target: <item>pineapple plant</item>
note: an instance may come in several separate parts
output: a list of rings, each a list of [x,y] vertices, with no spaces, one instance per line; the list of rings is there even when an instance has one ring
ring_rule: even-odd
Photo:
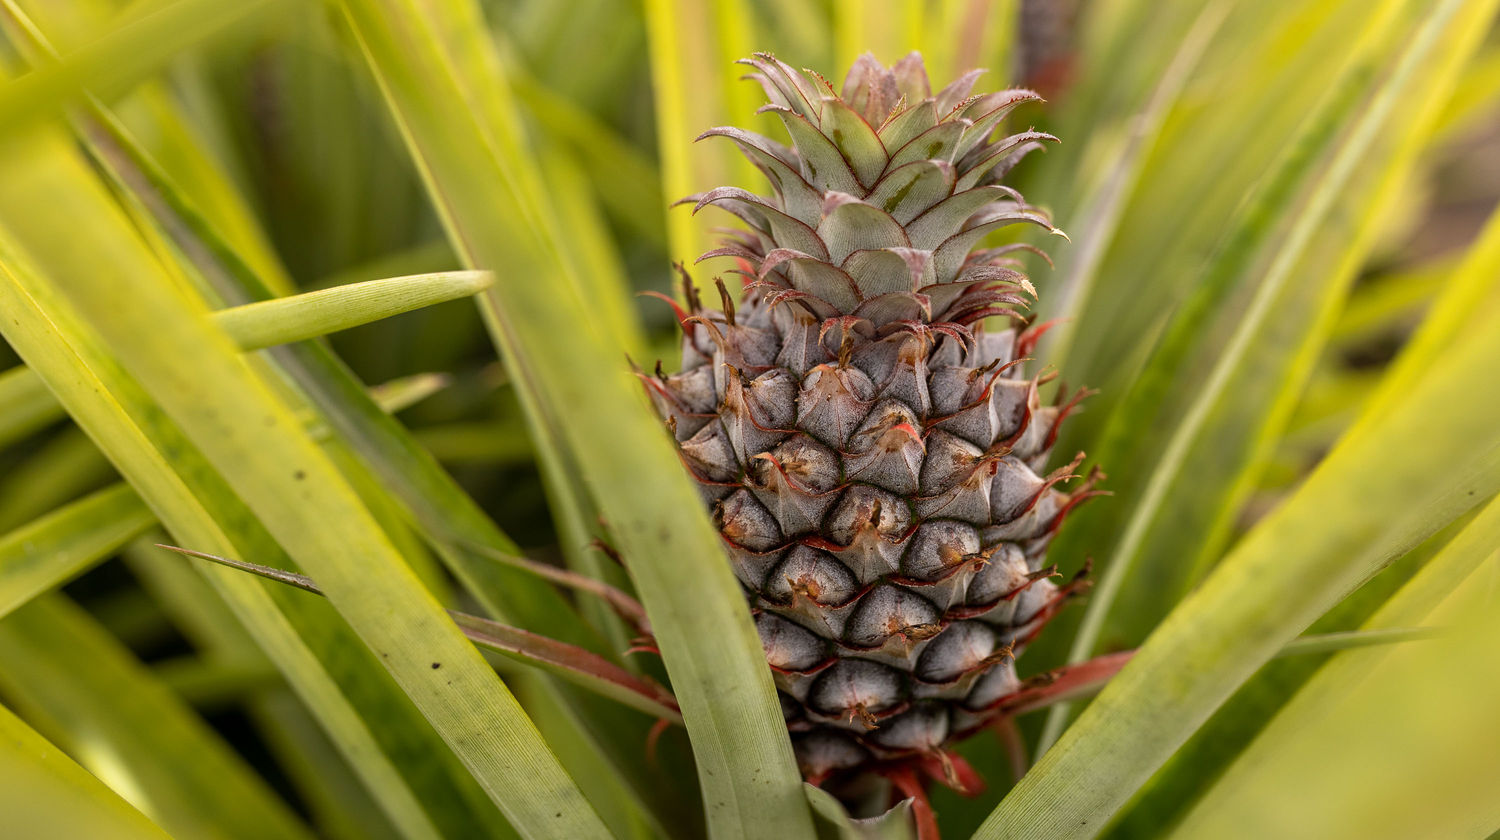
[[[0,0],[0,114],[0,824],[6,837],[703,839],[1340,838],[1482,837],[1496,829],[1500,631],[1492,601],[1500,512],[1500,396],[1483,386],[1500,360],[1500,222],[1475,219],[1500,192],[1482,129],[1496,118],[1490,31],[1500,0],[1300,0],[1084,3],[1074,29],[1036,45],[1035,4],[522,0],[123,3]],[[854,68],[839,88],[762,53],[748,59],[790,146],[721,125],[749,125],[760,96],[726,71],[756,46],[814,68]],[[671,259],[710,250],[720,271],[692,267],[673,311],[628,294],[668,288]],[[974,93],[974,65],[1046,92]],[[742,220],[721,245],[695,239],[721,210]],[[756,176],[769,190],[711,189],[669,214],[669,198]],[[1110,469],[1111,503],[1081,506],[1101,478],[1079,449]],[[1054,375],[1097,387],[1085,413]],[[1026,277],[1038,241],[1058,264]],[[625,361],[683,355],[649,374]]]
[[[766,53],[746,60],[792,140],[791,147],[734,127],[713,128],[700,138],[728,138],[764,173],[774,191],[768,197],[725,186],[690,198],[695,208],[721,207],[748,226],[699,259],[732,257],[742,277],[737,297],[716,277],[722,307],[707,309],[684,271],[681,371],[642,376],[713,516],[736,577],[747,592],[804,776],[819,783],[834,773],[933,760],[959,785],[945,745],[988,726],[1022,689],[1014,660],[1077,586],[1057,586],[1046,547],[1068,512],[1093,493],[1094,477],[1068,492],[1082,455],[1049,472],[1046,466],[1061,424],[1082,396],[1043,405],[1040,374],[1026,375],[1028,356],[1046,325],[1026,323],[1021,313],[1035,289],[1013,256],[1031,245],[980,247],[990,233],[1026,223],[1058,234],[1045,215],[999,181],[1030,152],[1055,138],[1038,131],[999,131],[1015,108],[1040,98],[1028,89],[973,95],[977,70],[935,92],[916,52],[887,68],[867,52],[851,67],[841,90]]]

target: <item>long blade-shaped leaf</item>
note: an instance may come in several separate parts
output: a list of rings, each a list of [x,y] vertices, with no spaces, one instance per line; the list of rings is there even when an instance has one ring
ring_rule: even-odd
[[[566,599],[535,577],[489,562],[476,547],[514,555],[516,546],[398,422],[366,394],[360,381],[323,345],[302,344],[274,349],[271,355],[323,413],[324,419],[342,435],[330,445],[347,444],[384,483],[364,482],[366,500],[405,512],[461,582],[489,612],[549,637],[612,653],[624,644],[606,647]],[[155,228],[190,260],[203,281],[205,295],[230,302],[267,299],[284,281],[280,267],[251,230],[231,243],[218,232],[247,214],[234,206],[210,219],[199,207],[214,207],[228,200],[196,180],[182,185],[164,171],[111,114],[91,100],[92,120],[83,120],[79,132],[121,191],[135,198],[145,213],[145,225]],[[581,770],[584,778],[605,778],[613,765],[661,832],[670,820],[690,821],[697,802],[693,785],[663,783],[680,774],[681,751],[662,752],[649,764],[643,750],[650,722],[609,701],[547,681],[540,688],[564,704],[552,720],[583,728],[594,749],[572,751],[571,760],[599,765]],[[608,256],[601,247],[586,247],[579,266],[603,295],[615,291]],[[13,13],[38,52],[49,53],[44,37],[18,13]],[[621,323],[623,308],[610,318],[626,346],[634,345],[635,325]],[[433,811],[452,816],[459,810],[444,807],[430,790],[422,795]],[[619,786],[591,787],[589,797],[615,796]],[[389,807],[402,799],[385,793],[377,798]],[[597,514],[579,511],[579,519],[597,521]],[[239,310],[233,307],[214,314],[220,319]],[[266,309],[250,303],[250,311],[264,316]],[[570,499],[563,498],[558,510],[570,511]],[[180,120],[169,111],[163,116],[171,125]],[[590,539],[563,538],[580,547]],[[352,477],[364,470],[345,464]],[[281,600],[282,609],[293,609],[295,602]],[[381,735],[402,730],[392,727],[378,730]],[[353,290],[361,284],[349,283],[337,288]],[[245,554],[265,555],[245,545]],[[477,27],[468,37],[483,38]],[[263,268],[252,271],[250,258]],[[636,806],[629,802],[616,813]]]
[[[588,651],[474,615],[450,610],[449,614],[470,641],[522,663],[537,667],[658,717],[680,723],[675,701],[669,693],[636,677],[605,659]],[[322,589],[308,576],[279,569],[172,546],[160,547],[251,573],[313,594],[324,595]]]
[[[89,496],[0,538],[0,618],[40,593],[59,586],[96,563],[106,558],[153,523],[156,518],[128,486],[117,484]]]
[[[1385,62],[1376,37],[1366,51],[1306,130],[1305,153],[1289,155],[1260,200],[1271,204],[1252,204],[1208,272],[1196,302],[1205,303],[1228,278],[1247,275],[1258,262],[1249,255],[1265,248],[1275,255],[1257,283],[1252,301],[1180,420],[1171,429],[1158,460],[1152,466],[1075,636],[1069,659],[1080,662],[1094,653],[1138,556],[1157,558],[1142,574],[1134,592],[1180,591],[1197,564],[1182,559],[1200,556],[1206,543],[1218,542],[1248,488],[1244,477],[1256,464],[1255,454],[1289,414],[1296,392],[1284,383],[1300,383],[1329,327],[1334,310],[1380,222],[1373,210],[1362,214],[1336,271],[1321,270],[1315,280],[1293,283],[1294,273],[1338,200],[1351,191],[1350,182],[1374,151],[1391,155],[1391,165],[1382,170],[1377,195],[1399,188],[1398,174],[1414,159],[1422,129],[1437,115],[1435,103],[1388,131],[1398,104],[1407,97],[1429,103],[1441,102],[1441,94],[1418,86],[1450,84],[1475,42],[1464,30],[1489,12],[1475,6],[1459,27],[1441,26],[1447,18],[1435,17],[1425,31],[1427,39],[1414,45],[1344,136],[1327,168],[1315,168],[1319,148],[1338,136],[1337,128],[1349,117],[1373,67]],[[1130,397],[1112,419],[1104,446],[1105,463],[1145,466],[1141,442],[1160,424],[1161,402],[1180,377],[1203,313],[1190,308],[1178,315]],[[1267,221],[1281,199],[1276,195],[1308,181],[1311,194],[1293,218],[1285,241],[1272,241]],[[1066,707],[1058,707],[1049,718],[1042,744],[1049,744],[1066,720]],[[1138,606],[1128,633],[1132,641],[1146,633]],[[1393,137],[1404,141],[1388,152],[1376,148]]]
[[[311,836],[263,781],[203,721],[150,675],[149,671],[80,608],[57,593],[35,599],[0,622],[0,687],[12,703],[42,730],[58,740],[110,786],[174,834],[225,838],[306,837]]]
[[[1489,581],[1474,572],[1486,562],[1494,564],[1500,539],[1500,502],[1492,502],[1366,625],[1372,633],[1401,621],[1436,621],[1453,627],[1443,642],[1414,651],[1360,650],[1334,657],[1280,712],[1209,791],[1174,833],[1173,837],[1480,837],[1500,828],[1500,805],[1489,783],[1500,770],[1500,729],[1492,712],[1500,698],[1496,664],[1497,626],[1492,618],[1477,627],[1455,607],[1465,601],[1493,616]],[[1339,755],[1340,772],[1328,774],[1319,757]]]
[[[434,808],[439,822],[456,834],[503,833],[507,827],[478,787],[435,737],[364,646],[335,615],[308,613],[304,601],[282,600],[243,576],[225,572],[213,582],[305,699],[352,761],[353,768],[379,796],[377,800],[409,837],[430,837],[434,832],[422,805]],[[44,375],[77,422],[89,432],[179,537],[229,550],[238,545],[256,556],[283,556],[281,550],[180,433],[99,348],[97,342],[44,286],[20,283],[33,277],[7,250],[4,257],[7,309],[23,316],[5,336]],[[66,215],[81,199],[66,178],[50,183],[51,208]],[[95,217],[84,213],[69,218],[90,218],[95,246],[111,240],[108,213]],[[53,262],[75,259],[89,266],[90,256],[65,242],[62,249],[48,253]],[[420,803],[402,775],[411,773],[424,787]],[[139,254],[115,253],[121,266]],[[199,621],[200,626],[218,628],[223,619]],[[140,275],[149,276],[152,266],[140,265]],[[380,721],[378,730],[371,732],[366,721]]]
[[[747,56],[757,45],[751,42],[742,0],[649,0],[645,6],[663,194],[669,202],[722,184],[745,183],[755,175],[751,167],[715,144],[690,144],[706,128],[744,120],[757,106],[753,86],[733,81],[733,74],[726,73],[732,62]],[[688,262],[712,247],[711,239],[682,207],[667,215],[669,255]],[[710,261],[702,274],[706,278],[716,263]]]
[[[835,4],[834,28],[837,64],[840,69],[849,67],[858,56],[868,51],[884,62],[892,63],[908,53],[922,48],[929,13],[923,0],[902,0],[885,3],[867,3],[860,0],[845,0]],[[948,79],[941,77],[931,80],[939,86],[947,83]]]
[[[1181,804],[1207,788],[1215,777],[1264,726],[1270,714],[1313,675],[1311,667],[1266,668],[1238,691],[1234,699],[1216,712],[1213,719],[1153,778],[1148,791],[1131,806],[1123,824],[1125,833],[1142,832],[1150,836],[1160,832],[1163,821],[1180,814]],[[1438,349],[1471,326],[1468,318],[1484,310],[1481,292],[1500,271],[1500,224],[1492,222],[1457,270],[1450,269],[1451,279],[1419,334],[1443,337],[1436,346],[1429,340],[1413,341],[1379,382],[1381,392],[1405,397],[1411,386],[1444,360]],[[1401,580],[1383,580],[1405,569],[1391,569],[1341,602],[1337,610],[1319,621],[1330,626],[1349,626],[1347,617],[1363,617],[1377,608]],[[1414,552],[1401,560],[1404,567],[1417,568],[1427,559]],[[1378,402],[1367,406],[1367,420],[1380,417],[1385,411]],[[1394,626],[1422,621],[1420,614],[1409,622],[1397,622]]]
[[[324,346],[306,343],[274,349],[270,355],[319,408],[324,420],[340,434],[338,441],[359,454],[382,485],[366,482],[367,498],[405,512],[469,592],[490,612],[536,632],[596,650],[606,650],[566,600],[539,579],[490,562],[482,551],[513,554],[519,550],[409,433],[386,412],[394,409],[371,398],[355,375]],[[194,267],[207,279],[210,293],[228,300],[263,299],[270,295],[271,278],[258,277],[173,181],[163,176],[126,131],[115,130],[110,137],[119,154],[105,154],[120,189],[136,193],[151,212],[150,222],[179,240],[182,251],[201,257]],[[547,682],[542,690],[566,694],[563,714],[555,719],[584,725],[596,749],[573,753],[574,760],[605,757],[625,774],[633,791],[658,812],[658,819],[680,810],[683,799],[693,796],[689,786],[661,785],[657,769],[646,765],[641,747],[648,736],[645,722],[614,704]],[[119,128],[105,113],[98,112],[104,126]],[[263,304],[246,304],[250,312],[264,313]],[[237,307],[215,313],[216,319],[238,311]],[[362,284],[348,283],[329,290],[352,289]],[[140,183],[149,181],[153,190],[140,191]],[[497,431],[491,426],[486,434],[493,440]]]
[[[18,837],[109,837],[121,840],[166,840],[166,833],[5,708],[0,705],[0,777],[6,780],[0,787],[0,812],[5,814],[7,830]]]
[[[1494,279],[1500,271],[1500,211],[1494,211],[1480,236],[1416,333],[1402,351],[1368,403],[1367,409],[1372,415],[1387,410],[1402,401],[1407,390],[1424,376],[1433,365],[1440,363],[1447,350],[1461,335],[1478,328],[1485,318],[1500,309],[1500,286]]]
[[[323,579],[331,600],[353,625],[509,818],[524,832],[542,837],[558,831],[601,837],[606,833],[576,788],[572,786],[509,694],[418,583],[370,516],[284,404],[274,398],[209,320],[206,310],[168,287],[160,273],[149,283],[151,261],[138,241],[117,233],[112,239],[91,242],[91,247],[115,249],[102,265],[139,267],[143,272],[128,285],[99,272],[70,272],[66,289],[108,341],[109,348],[127,364],[284,545],[294,546],[294,557]],[[54,144],[32,148],[23,169],[31,180],[15,188],[37,187],[48,178],[61,178]],[[20,305],[50,290],[12,272],[7,289]],[[433,660],[445,664],[441,675],[430,667]],[[239,418],[261,418],[247,425]]]
[[[1397,409],[1371,421],[1369,433],[1346,439],[1294,496],[1250,533],[1207,581],[1166,619],[1140,652],[987,821],[979,837],[1091,836],[1239,684],[1289,639],[1391,559],[1500,488],[1500,396],[1475,390],[1473,380],[1500,359],[1500,321],[1491,319],[1451,349],[1446,368],[1431,372]],[[1286,562],[1288,546],[1295,546],[1298,563]],[[1429,468],[1434,462],[1450,466],[1439,475]],[[1393,460],[1388,454],[1399,449],[1408,457]]]
[[[76,428],[63,428],[57,434],[46,439],[25,455],[18,465],[0,475],[0,531],[9,531],[41,517],[85,493],[102,487],[113,477],[108,463],[88,438]]]
[[[51,114],[86,88],[104,96],[116,95],[157,70],[178,53],[273,9],[280,0],[252,0],[227,4],[211,0],[178,0],[126,16],[95,41],[79,48],[63,62],[0,86],[0,133],[11,134],[32,125],[37,120]]]
[[[502,283],[489,292],[486,313],[513,378],[527,398],[533,428],[555,429],[586,469],[584,477],[620,548],[647,608],[694,746],[712,830],[716,836],[810,836],[810,820],[763,654],[738,587],[720,559],[721,546],[659,426],[601,336],[591,328],[587,309],[556,250],[567,246],[558,232],[547,230],[532,202],[543,193],[524,164],[527,156],[503,90],[483,81],[456,82],[443,48],[452,20],[390,0],[350,0],[344,6],[426,172],[453,238],[472,266],[513,266],[523,281]]]
[[[493,284],[493,277],[485,272],[451,272],[370,281],[248,304],[215,313],[213,320],[232,337],[236,345],[247,350],[294,342],[332,333],[419,308],[476,294]]]
[[[1075,246],[1059,258],[1060,267],[1043,303],[1043,316],[1062,320],[1044,339],[1050,363],[1061,366],[1066,356],[1068,337],[1075,326],[1073,319],[1091,290],[1104,255],[1115,236],[1130,193],[1135,189],[1168,112],[1178,99],[1190,75],[1229,11],[1227,2],[1209,2],[1189,30],[1141,112],[1132,120],[1129,130],[1109,152],[1108,176],[1082,199],[1076,222],[1071,218],[1063,221]]]
[[[229,308],[212,313],[212,318],[240,349],[248,351],[310,339],[438,303],[474,295],[494,282],[488,272],[450,272],[379,279]],[[17,368],[0,376],[0,401],[9,396],[15,400],[15,410],[0,417],[0,446],[8,435],[20,436],[61,415],[59,408],[40,380],[24,368]]]
[[[913,840],[916,836],[911,814],[912,808],[910,800],[905,800],[878,817],[855,819],[850,816],[836,797],[820,788],[808,784],[804,789],[811,805],[822,835],[830,840]]]
[[[361,492],[370,504],[413,517],[458,577],[493,615],[513,615],[546,635],[593,646],[598,642],[564,599],[542,582],[488,562],[459,544],[479,544],[510,553],[517,549],[393,419],[365,394],[362,385],[322,345],[304,344],[273,351],[273,355],[321,407],[328,420],[386,481],[383,487],[363,479]],[[163,237],[208,281],[207,295],[231,302],[266,299],[290,283],[227,179],[194,143],[206,142],[188,127],[173,100],[149,95],[152,118],[144,130],[161,162],[146,154],[134,136],[93,98],[88,116],[74,121],[79,134],[149,229],[155,226]],[[471,807],[488,819],[482,793],[466,778],[447,777],[460,769],[444,749],[414,743],[433,733],[396,719],[415,710],[385,706],[382,692],[395,686],[358,684],[362,673],[338,647],[350,635],[307,627],[330,618],[328,609],[307,609],[308,602],[273,593],[277,606],[254,605],[260,590],[237,576],[210,575],[263,643],[288,628],[275,611],[286,613],[333,671],[370,727],[366,727],[305,661],[296,662],[296,644],[286,645],[280,663],[375,794],[375,799],[409,832],[421,832],[421,818],[409,793],[413,792],[449,833],[464,836],[498,831],[463,825]],[[559,691],[566,702],[553,721],[586,722],[594,749],[574,751],[569,770],[596,779],[608,771],[574,767],[579,761],[599,762],[601,752],[622,769],[634,790],[664,815],[691,811],[693,786],[661,784],[678,753],[666,756],[660,769],[647,765],[642,749],[649,722],[620,706],[549,682],[543,686],[556,704]],[[39,29],[6,0],[17,38],[42,62],[54,53]],[[403,790],[385,763],[370,756],[369,735],[381,741],[415,791]],[[269,551],[253,537],[237,545],[246,556],[271,556]],[[344,442],[322,431],[319,436],[335,450]],[[359,466],[343,464],[354,481],[365,474]],[[595,266],[590,276],[606,282],[610,275]],[[598,802],[598,786],[588,792]]]
[[[241,682],[240,693],[223,701],[240,702],[303,797],[320,834],[346,822],[362,826],[353,836],[428,838],[504,832],[509,828],[481,792],[409,703],[399,706],[399,689],[387,684],[383,694],[349,675],[379,671],[349,631],[329,633],[331,608],[318,615],[325,622],[308,621],[311,611],[297,612],[297,603],[327,607],[316,599],[277,598],[278,588],[253,587],[264,598],[244,598],[246,576],[179,561],[142,539],[126,548],[122,559],[179,631],[192,643],[198,654],[157,664],[158,676],[191,703],[211,703],[226,691],[225,683]],[[315,656],[338,662],[342,698],[308,678],[309,667],[288,656],[271,629],[281,624],[310,642]],[[207,673],[220,677],[213,686],[194,681]]]
[[[17,367],[0,374],[0,423],[0,449],[5,447],[61,418],[64,414],[42,382],[24,367]]]

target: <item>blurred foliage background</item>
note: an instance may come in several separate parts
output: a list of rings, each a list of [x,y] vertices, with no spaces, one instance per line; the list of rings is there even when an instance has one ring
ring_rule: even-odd
[[[426,180],[420,111],[401,110],[401,83],[362,15],[460,56],[468,46],[435,23],[475,26],[486,57],[457,65],[502,80],[528,170],[590,302],[571,322],[609,337],[605,357],[578,350],[566,334],[524,348],[578,366],[580,384],[673,354],[676,325],[667,306],[631,293],[672,290],[672,266],[709,248],[714,223],[670,202],[721,183],[759,187],[754,171],[724,144],[690,142],[703,128],[732,123],[771,132],[732,59],[763,49],[834,78],[865,49],[887,62],[920,48],[939,82],[972,65],[990,68],[985,84],[1035,86],[1050,101],[1018,118],[1064,140],[1017,171],[1013,183],[1072,237],[1032,264],[1043,318],[1064,318],[1037,354],[1068,382],[1097,389],[1059,447],[1097,457],[1116,496],[1084,508],[1051,551],[1065,574],[1094,559],[1100,586],[1024,656],[1023,676],[1095,654],[1137,647],[1227,557],[1259,551],[1268,518],[1285,565],[1370,550],[1377,556],[1339,569],[1308,561],[1284,585],[1323,599],[1254,614],[1287,635],[1368,628],[1432,559],[1456,552],[1493,570],[1493,545],[1474,541],[1496,488],[1492,434],[1466,437],[1458,418],[1500,429],[1492,380],[1500,358],[1457,351],[1500,331],[1500,229],[1489,221],[1500,193],[1500,43],[1491,32],[1494,2],[1143,0],[822,0],[488,0],[482,3],[248,3],[230,13],[207,2],[3,0],[7,84],[0,92],[0,135],[13,151],[37,131],[59,136],[66,103],[75,162],[164,264],[202,265],[169,183],[219,235],[260,292],[202,294],[213,306],[473,265],[444,225],[455,211]],[[0,348],[0,516],[9,546],[62,532],[78,558],[43,580],[61,594],[0,602],[0,702],[176,836],[503,836],[511,829],[453,758],[423,762],[398,785],[416,800],[396,806],[324,728],[261,634],[197,568],[155,549],[157,516],[119,488],[118,455],[21,374],[20,341]],[[594,468],[575,448],[536,437],[535,397],[497,357],[481,307],[457,299],[331,335],[325,343],[386,406],[524,555],[626,582],[586,547],[605,504],[560,476]],[[1268,723],[1335,653],[1264,660],[1283,643],[1265,636],[1266,652],[1218,680],[1225,699],[1201,707],[1207,722],[1160,741],[1164,768],[1145,755],[1103,783],[1114,837],[1159,837],[1192,812],[1184,837],[1275,829],[1234,822],[1236,800],[1277,790],[1234,762],[1276,734]],[[592,751],[542,682],[504,664],[502,674],[617,835],[694,837],[702,831],[686,737],[670,729],[645,770],[647,718],[633,713],[620,741],[646,777],[622,782],[577,757]],[[332,455],[402,556],[440,602],[479,611],[495,605],[447,554],[468,551],[409,506],[412,493],[354,442]],[[19,152],[0,168],[0,222],[46,272],[80,272],[114,253],[91,250],[89,204],[52,194]],[[1041,772],[1010,815],[993,811],[1012,781],[1010,760],[994,739],[978,738],[962,750],[992,785],[978,800],[937,793],[944,831],[956,838],[1036,819],[1026,836],[1055,836],[1039,813],[1072,813],[1045,785],[1090,782]],[[399,693],[370,689],[346,721],[418,729],[428,711],[378,709]],[[1363,434],[1384,460],[1310,481],[1337,442]],[[530,258],[485,262],[500,284],[561,287]],[[1022,733],[1039,751],[1055,742],[1077,707],[1024,718]],[[395,768],[438,743],[428,731],[406,739],[375,733]],[[1473,389],[1454,403],[1418,399],[1445,374]],[[302,383],[277,386],[290,407],[327,411]],[[1298,533],[1283,521],[1305,511],[1303,527],[1352,535],[1341,545]],[[1382,508],[1343,491],[1400,482]],[[329,631],[326,616],[289,619],[304,642]],[[1280,605],[1285,591],[1266,585],[1236,603]],[[1418,401],[1407,426],[1381,425],[1382,413]],[[1497,770],[1491,762],[1442,764],[1464,778]],[[185,269],[167,286],[215,285]],[[26,531],[61,510],[67,528]],[[1384,627],[1427,624],[1420,608]],[[1500,829],[1478,818],[1454,837]],[[227,501],[204,521],[244,515]],[[599,617],[596,603],[568,596],[584,616]],[[708,263],[694,271],[701,284],[723,267]],[[0,560],[0,585],[22,574]],[[1427,427],[1433,438],[1389,435]]]

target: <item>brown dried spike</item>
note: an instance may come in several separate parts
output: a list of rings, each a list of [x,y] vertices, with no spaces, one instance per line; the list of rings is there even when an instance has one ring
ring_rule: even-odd
[[[673,262],[673,268],[678,272],[684,300],[687,305],[687,312],[695,314],[702,310],[701,300],[698,294],[696,285],[686,267],[682,262]]]
[[[722,277],[715,277],[715,283],[721,297],[721,301],[722,309],[725,315],[726,323],[731,327],[736,326],[736,315],[734,298],[727,289]]]

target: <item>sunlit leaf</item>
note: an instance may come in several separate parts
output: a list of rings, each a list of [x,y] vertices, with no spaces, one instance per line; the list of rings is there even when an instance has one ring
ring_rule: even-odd
[[[567,246],[560,232],[516,210],[539,200],[535,172],[520,164],[526,157],[505,88],[496,80],[456,82],[443,40],[424,40],[415,47],[399,33],[427,29],[476,51],[455,26],[475,19],[474,9],[460,2],[446,15],[433,8],[422,12],[375,0],[344,4],[364,49],[408,130],[454,238],[471,266],[515,266],[518,276],[551,280],[499,284],[488,293],[485,312],[514,381],[524,393],[533,431],[559,435],[567,450],[589,466],[582,476],[607,522],[647,608],[693,744],[712,831],[725,836],[807,836],[810,823],[768,672],[737,583],[719,557],[719,542],[656,419],[618,366],[617,356],[590,323],[577,281],[554,251]],[[557,354],[555,340],[569,335],[569,353]]]
[[[19,836],[87,836],[135,839],[164,840],[168,835],[93,776],[4,708],[0,706],[0,776],[7,780],[0,788],[0,810],[6,814],[8,830]]]
[[[1334,837],[1486,836],[1500,827],[1500,809],[1483,780],[1494,777],[1500,732],[1490,711],[1500,694],[1495,669],[1478,665],[1491,660],[1497,639],[1492,582],[1477,570],[1494,565],[1500,537],[1500,503],[1493,502],[1367,624],[1372,633],[1397,621],[1419,620],[1443,623],[1452,629],[1439,640],[1412,650],[1360,650],[1337,656],[1284,707],[1183,821],[1173,836],[1255,837],[1292,835]],[[1320,772],[1320,756],[1339,755],[1341,772]]]
[[[151,676],[147,669],[78,607],[60,595],[52,594],[35,599],[0,622],[0,686],[19,712],[78,757],[82,764],[127,800],[174,834],[226,837],[311,837],[308,831],[262,779],[197,716]]]
[[[456,753],[470,761],[480,782],[488,786],[494,799],[517,804],[521,812],[540,806],[547,815],[536,817],[551,825],[557,824],[556,809],[522,796],[518,801],[515,792],[556,780],[559,769],[547,765],[548,753],[514,706],[488,667],[447,621],[394,552],[367,511],[343,520],[345,529],[329,529],[331,517],[312,513],[330,504],[346,505],[349,511],[362,511],[352,494],[284,405],[268,395],[264,384],[253,378],[241,357],[217,355],[230,345],[226,337],[210,325],[206,311],[194,308],[164,284],[154,287],[139,282],[126,286],[113,283],[108,276],[91,271],[66,274],[79,282],[98,283],[100,288],[76,298],[100,307],[112,327],[122,331],[114,337],[129,346],[110,345],[112,350],[141,351],[131,359],[133,372],[149,371],[153,350],[160,366],[182,372],[182,362],[190,359],[197,365],[219,365],[219,371],[199,378],[208,391],[162,390],[183,403],[171,413],[209,424],[214,416],[238,424],[232,419],[264,415],[277,418],[275,423],[253,426],[267,439],[254,443],[215,433],[194,442],[225,457],[240,450],[241,465],[258,464],[263,480],[275,476],[269,484],[261,483],[254,492],[246,493],[247,485],[238,486],[240,498],[247,496],[293,511],[262,515],[267,523],[275,522],[278,529],[307,529],[310,541],[281,534],[304,555],[323,540],[339,539],[341,548],[330,553],[325,546],[307,567],[313,571],[339,566],[339,555],[359,559],[345,568],[347,584],[390,588],[387,597],[353,597],[354,611],[377,610],[382,617],[364,627],[372,642],[390,656],[384,662],[405,678],[404,688],[436,720],[436,728],[459,743]],[[64,196],[92,208],[101,224],[90,241],[93,249],[113,249],[103,263],[118,269],[126,264],[139,267],[138,280],[159,270],[141,252],[141,245],[123,232],[106,227],[110,215],[99,197],[69,180],[75,177],[50,144],[34,151],[26,171],[32,179],[52,179],[49,192],[56,198]],[[135,462],[130,477],[148,498],[162,492],[172,499],[173,510],[185,513],[183,491],[169,471],[163,476],[159,452],[120,449],[139,445],[141,430],[98,415],[92,433],[117,455],[149,459]],[[12,256],[6,281],[7,299],[28,307],[38,306],[38,295],[49,296],[45,305],[55,307],[49,318],[55,323],[64,316],[54,290],[16,267]],[[497,755],[507,751],[496,744],[513,738],[530,739],[535,749],[519,749],[533,765],[524,780],[501,784],[496,778],[524,772],[508,758],[502,768]],[[432,610],[437,617],[430,634],[417,634],[420,620],[393,623],[388,609]],[[224,546],[224,535],[203,528],[199,519],[186,533],[195,543],[218,549]],[[591,831],[587,806],[566,808],[562,823],[575,822],[586,837]],[[295,502],[298,490],[332,481],[323,488],[313,505]],[[32,343],[48,338],[44,333],[20,333],[7,329],[7,339]],[[124,397],[132,384],[115,369],[104,371]],[[506,729],[484,722],[492,714],[522,722],[518,728]],[[435,656],[448,658],[452,667],[439,676],[429,667]],[[33,354],[28,360],[68,365],[67,355],[43,356]],[[93,259],[92,253],[52,253],[54,260]],[[392,565],[388,573],[370,574],[371,564],[383,558]],[[76,391],[78,398],[99,400],[109,391]],[[566,782],[552,789],[552,796],[566,799],[570,794]],[[167,352],[161,342],[186,341],[188,346]],[[482,733],[474,739],[454,735],[453,728]],[[435,710],[444,708],[463,712],[445,720]],[[339,603],[341,586],[329,586],[335,604]],[[289,447],[300,455],[275,454],[278,446]],[[237,407],[214,406],[216,398],[238,403]],[[472,691],[458,691],[466,679],[476,681]],[[400,635],[388,645],[376,640],[392,633]],[[136,315],[145,319],[130,327],[132,306]],[[456,644],[445,657],[444,637]],[[91,409],[75,406],[75,420]],[[306,687],[327,690],[327,684],[308,683]],[[153,425],[165,422],[158,408]],[[15,226],[20,219],[9,216],[6,226]],[[236,472],[237,478],[249,481],[249,473]],[[155,342],[136,341],[148,333]],[[286,471],[284,464],[298,463],[297,469]],[[15,189],[24,189],[26,184],[12,183]],[[266,555],[280,549],[265,548]],[[176,526],[195,522],[186,519]],[[581,800],[574,788],[571,795]]]

